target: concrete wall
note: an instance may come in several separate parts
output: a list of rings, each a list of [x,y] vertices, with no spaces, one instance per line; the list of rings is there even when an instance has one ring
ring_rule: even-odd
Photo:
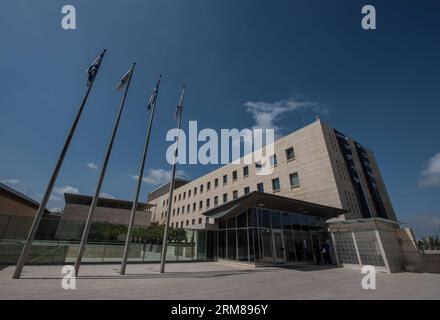
[[[415,236],[410,228],[397,229],[397,236],[399,240],[404,257],[406,262],[405,267],[407,271],[414,272],[440,273],[440,253],[424,253],[420,251],[417,245]]]
[[[34,217],[37,210],[37,208],[32,207],[17,200],[11,198],[2,194],[0,194],[0,214],[3,215],[10,215],[24,217]]]

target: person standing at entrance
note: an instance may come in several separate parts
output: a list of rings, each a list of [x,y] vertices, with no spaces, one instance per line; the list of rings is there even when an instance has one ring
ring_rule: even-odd
[[[322,252],[324,259],[324,263],[327,264],[331,264],[330,248],[328,243],[326,242],[324,242],[322,248]]]

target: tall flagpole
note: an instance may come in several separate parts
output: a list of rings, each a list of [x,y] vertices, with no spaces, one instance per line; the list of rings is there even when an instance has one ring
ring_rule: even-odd
[[[114,127],[103,164],[101,170],[98,182],[92,202],[90,207],[82,237],[77,255],[74,266],[76,277],[78,274],[79,270],[90,230],[93,217],[95,210],[99,197],[102,185],[105,175],[108,163],[117,131],[119,123],[124,107],[128,91],[135,66],[135,62],[129,72],[123,78],[117,88],[121,88],[126,82],[126,86],[125,90]],[[128,75],[128,81],[126,78]]]
[[[57,161],[56,165],[36,214],[29,233],[27,237],[13,274],[13,279],[19,279],[21,275],[23,267],[26,262],[29,255],[31,246],[36,234],[41,221],[44,215],[45,210],[60,170],[74,134],[84,108],[87,101],[95,80],[106,51],[105,49],[101,54],[94,62],[88,70],[89,75],[88,86],[74,121],[72,125],[62,150]]]
[[[140,191],[142,183],[142,180],[145,164],[147,154],[151,131],[154,115],[158,94],[159,87],[161,79],[160,74],[159,77],[148,105],[148,109],[151,109],[150,114],[145,143],[137,182],[129,223],[125,244],[120,272],[121,276],[125,274],[127,261],[129,252],[129,248],[134,221],[137,208]]]
[[[177,128],[176,147],[175,149],[171,175],[169,191],[168,208],[164,230],[162,249],[161,254],[160,273],[165,273],[165,263],[167,250],[168,238],[168,230],[170,221],[172,204],[173,195],[175,179],[177,159],[178,155],[179,143],[179,135],[181,126],[181,122],[183,107],[183,102],[185,91],[185,85],[182,89],[182,91],[178,106],[177,107],[176,114],[178,126]]]

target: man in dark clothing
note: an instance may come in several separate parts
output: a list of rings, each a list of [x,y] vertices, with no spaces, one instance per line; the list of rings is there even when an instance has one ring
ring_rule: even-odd
[[[328,243],[326,242],[324,242],[322,247],[323,247],[322,251],[325,265],[326,264],[331,264],[330,248]]]

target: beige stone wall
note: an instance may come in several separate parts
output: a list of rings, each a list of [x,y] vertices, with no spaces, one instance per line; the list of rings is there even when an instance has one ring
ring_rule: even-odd
[[[24,217],[34,217],[37,210],[36,208],[33,208],[18,201],[13,200],[9,197],[3,196],[5,195],[0,194],[0,215],[8,215]]]
[[[119,224],[128,225],[130,216],[130,210],[114,208],[100,207],[96,207],[95,214],[94,212],[93,222],[106,222],[114,224]],[[80,221],[85,222],[89,211],[90,206],[85,205],[73,204],[66,204],[63,212],[61,217],[61,221]],[[135,219],[135,225],[144,225],[146,226],[150,224],[151,216],[150,212],[141,211],[137,211]]]
[[[293,198],[330,206],[341,208],[340,196],[336,184],[332,166],[329,157],[326,143],[320,121],[317,121],[280,139],[275,142],[274,150],[277,157],[277,166],[273,168],[273,173],[266,176],[256,174],[255,164],[228,164],[175,190],[176,201],[173,206],[175,214],[171,216],[171,223],[186,226],[188,221],[191,227],[205,224],[205,217],[201,214],[214,206],[214,197],[218,197],[219,205],[223,204],[223,194],[227,193],[228,201],[232,200],[234,191],[238,191],[238,197],[243,196],[245,187],[249,187],[251,192],[256,191],[258,183],[264,183],[264,192]],[[156,205],[152,210],[152,219],[164,224],[168,193],[149,203]],[[296,172],[299,174],[300,187],[291,188],[289,179],[289,175]],[[286,160],[285,150],[294,146],[295,159],[290,161]],[[279,191],[272,190],[272,182],[273,178],[279,178],[281,187]],[[243,177],[243,170],[244,166],[249,166],[249,177]],[[237,169],[238,177],[236,181],[232,180],[232,173]],[[227,184],[223,185],[223,175],[227,175],[228,179]],[[220,185],[215,189],[214,181],[217,177]],[[206,199],[210,199],[210,207],[206,208]],[[207,184],[210,180],[211,188],[207,191]],[[203,204],[202,209],[198,209],[200,200]],[[199,192],[202,184],[204,189],[203,193]],[[194,188],[197,188],[197,195],[194,197]],[[196,202],[196,211],[192,209]],[[191,197],[187,196],[191,189]],[[182,207],[186,208],[182,215]],[[188,214],[188,205],[190,205],[190,211]],[[195,225],[191,224],[194,219]],[[185,192],[185,199],[182,198]],[[179,207],[179,214],[176,213]]]

